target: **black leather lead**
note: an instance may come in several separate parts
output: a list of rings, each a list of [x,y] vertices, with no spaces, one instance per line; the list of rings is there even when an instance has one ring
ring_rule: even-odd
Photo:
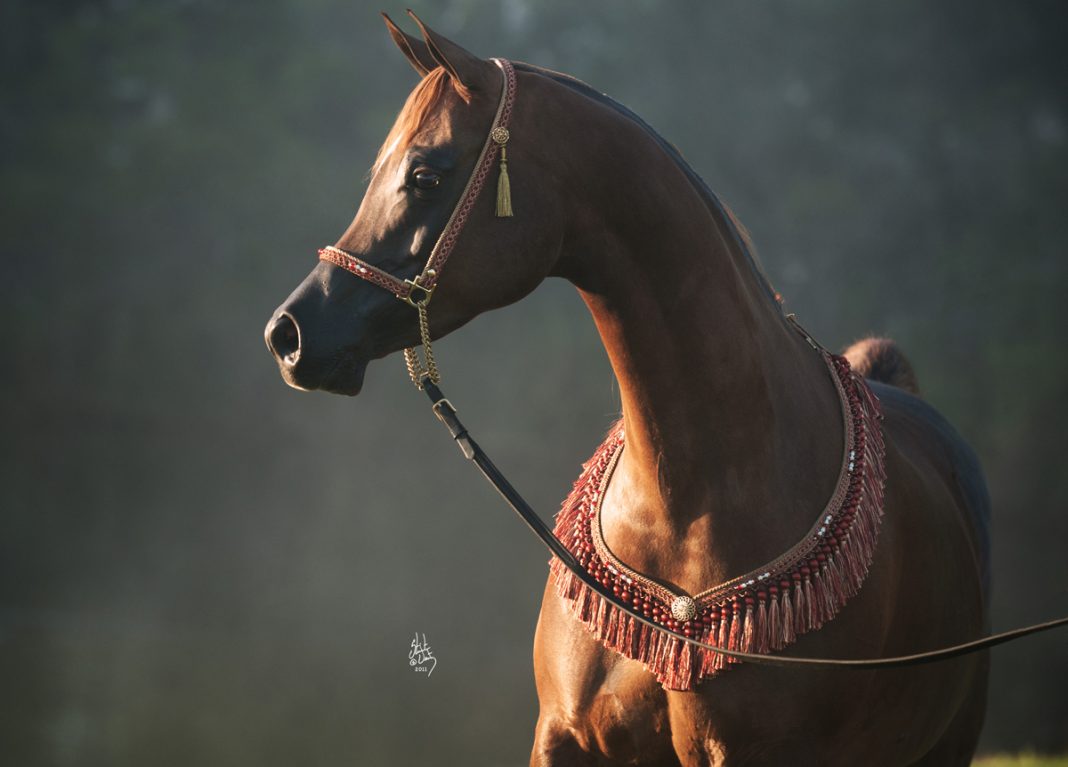
[[[580,580],[611,605],[644,624],[694,646],[736,659],[759,664],[788,667],[829,668],[846,668],[865,670],[905,667],[941,661],[983,650],[1025,636],[1068,624],[1067,617],[984,637],[970,642],[912,655],[875,659],[827,659],[750,653],[726,649],[707,644],[666,628],[654,622],[618,599],[582,567],[575,558],[509,482],[472,437],[457,416],[457,411],[438,386],[428,379],[423,379],[422,388],[430,400],[434,413],[447,428],[466,458],[470,459],[504,499],[548,549]]]

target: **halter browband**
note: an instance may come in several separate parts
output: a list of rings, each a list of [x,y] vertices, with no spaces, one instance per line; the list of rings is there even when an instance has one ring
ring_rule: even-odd
[[[397,298],[417,308],[425,308],[429,303],[442,270],[452,251],[496,160],[499,150],[502,157],[502,166],[505,161],[505,145],[509,138],[508,126],[516,93],[516,77],[513,65],[508,60],[494,58],[494,63],[502,70],[503,82],[499,105],[475,167],[452,213],[421,272],[413,278],[403,280],[336,246],[326,246],[318,251],[320,259],[338,266],[367,281],[393,293]],[[498,215],[510,216],[510,203],[505,214],[498,211]],[[506,170],[502,167],[503,182],[507,183]]]

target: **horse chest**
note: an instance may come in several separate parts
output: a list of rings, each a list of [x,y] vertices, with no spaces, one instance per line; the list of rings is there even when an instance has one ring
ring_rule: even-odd
[[[571,676],[560,676],[557,700],[546,702],[538,729],[555,733],[547,739],[539,732],[532,765],[592,764],[601,765],[669,765],[673,767],[725,767],[729,765],[762,765],[780,762],[768,761],[768,738],[755,738],[750,727],[738,727],[729,711],[733,706],[718,701],[713,693],[666,693],[640,665],[593,647],[571,656],[571,662],[563,665]],[[552,745],[539,754],[542,744]]]
[[[675,767],[718,767],[779,764],[845,765],[875,762],[855,752],[855,745],[877,743],[888,764],[910,764],[895,753],[902,744],[883,742],[873,729],[882,719],[868,714],[887,691],[869,687],[854,677],[839,675],[829,684],[816,685],[813,677],[794,674],[787,686],[776,669],[743,668],[708,681],[692,692],[666,692],[640,664],[605,649],[566,610],[553,591],[546,593],[535,641],[535,667],[541,709],[531,764],[545,766],[575,764],[608,765],[671,765]],[[852,734],[845,742],[833,734],[844,731]]]
[[[570,712],[559,717],[551,716],[560,725],[557,735],[557,746],[574,747],[596,763],[613,764],[677,764],[672,745],[669,708],[662,690],[648,674],[639,669],[628,668],[633,664],[610,657],[601,651],[592,648],[586,657],[574,657],[584,667],[570,679],[562,678],[559,700],[563,705],[558,712]],[[587,675],[590,669],[597,669],[596,676]]]
[[[717,765],[722,763],[723,746],[707,727],[707,711],[693,708],[687,704],[700,696],[668,694],[641,665],[604,649],[563,608],[555,594],[547,592],[535,640],[535,664],[541,708],[531,765],[551,765],[570,764]]]

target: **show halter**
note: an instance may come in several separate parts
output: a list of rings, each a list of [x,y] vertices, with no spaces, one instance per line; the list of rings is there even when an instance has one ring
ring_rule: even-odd
[[[832,659],[768,655],[794,641],[797,635],[821,627],[860,587],[872,559],[882,513],[883,449],[878,401],[865,382],[850,371],[845,359],[828,353],[796,325],[809,344],[823,356],[835,377],[847,426],[847,452],[837,492],[808,535],[799,544],[767,566],[691,597],[673,592],[627,568],[609,553],[599,536],[599,511],[604,489],[624,444],[622,429],[615,430],[589,462],[558,517],[556,532],[571,539],[571,549],[554,534],[496,467],[458,419],[456,409],[439,388],[440,375],[433,356],[427,310],[442,271],[499,154],[500,162],[495,213],[499,217],[513,216],[505,145],[510,139],[509,123],[516,94],[516,74],[508,59],[492,59],[504,76],[497,111],[474,169],[422,271],[414,278],[402,280],[334,245],[321,248],[318,257],[384,289],[417,310],[423,360],[413,347],[403,350],[411,381],[430,398],[432,409],[459,447],[556,558],[550,563],[560,596],[570,602],[572,611],[608,648],[644,663],[665,687],[684,690],[740,660],[765,665],[819,668],[885,669],[929,663],[966,655],[1034,633],[1068,624],[1066,617],[927,652],[879,659]]]
[[[442,233],[434,246],[422,271],[412,279],[402,280],[336,246],[327,246],[319,250],[319,258],[334,264],[357,276],[391,292],[399,299],[414,307],[418,313],[421,344],[424,350],[424,359],[420,360],[415,348],[405,348],[404,355],[410,378],[417,388],[424,389],[424,379],[436,384],[441,380],[432,351],[427,310],[442,270],[449,257],[485,183],[499,151],[500,157],[496,212],[497,217],[509,217],[513,215],[507,166],[506,145],[510,137],[508,126],[516,93],[516,76],[512,62],[502,59],[492,59],[503,74],[502,92],[493,122],[473,171]]]

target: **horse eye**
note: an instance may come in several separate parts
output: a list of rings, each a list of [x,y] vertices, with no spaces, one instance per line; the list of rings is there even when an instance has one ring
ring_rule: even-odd
[[[413,177],[415,185],[421,189],[431,189],[439,185],[441,181],[441,177],[439,174],[429,170],[419,170],[414,173]]]

